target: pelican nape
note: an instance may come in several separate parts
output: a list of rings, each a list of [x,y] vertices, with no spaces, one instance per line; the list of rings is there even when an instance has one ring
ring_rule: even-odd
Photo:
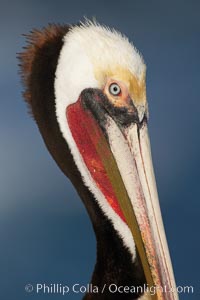
[[[71,181],[84,203],[92,222],[97,242],[97,259],[91,283],[101,291],[106,283],[106,287],[103,293],[86,293],[84,299],[110,300],[115,299],[157,299],[171,300],[178,299],[173,272],[161,216],[151,157],[150,147],[147,128],[148,108],[146,97],[146,67],[142,57],[126,37],[116,31],[92,22],[87,21],[78,25],[50,25],[41,31],[34,30],[27,37],[28,43],[24,52],[20,54],[20,61],[22,76],[25,87],[24,96],[30,107],[33,116],[38,126],[47,148],[60,168]],[[109,288],[111,284],[128,289],[112,293]]]

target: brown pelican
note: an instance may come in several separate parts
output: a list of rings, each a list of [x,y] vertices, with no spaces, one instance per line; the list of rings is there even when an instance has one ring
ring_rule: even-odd
[[[92,22],[87,21],[78,25],[68,26],[50,25],[41,31],[35,30],[28,36],[28,43],[24,52],[20,55],[22,75],[26,90],[24,95],[48,149],[60,168],[71,181],[75,187],[84,203],[92,222],[97,242],[97,259],[91,283],[98,289],[98,293],[90,291],[85,295],[84,299],[160,299],[170,300],[178,298],[168,248],[162,221],[153,169],[147,128],[148,112],[145,81],[146,67],[143,58],[125,36],[116,31]]]

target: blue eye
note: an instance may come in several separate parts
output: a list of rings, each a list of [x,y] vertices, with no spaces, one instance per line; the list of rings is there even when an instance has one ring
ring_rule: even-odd
[[[119,85],[117,83],[113,83],[109,86],[109,90],[110,94],[114,95],[112,96],[117,96],[121,93],[121,89]]]

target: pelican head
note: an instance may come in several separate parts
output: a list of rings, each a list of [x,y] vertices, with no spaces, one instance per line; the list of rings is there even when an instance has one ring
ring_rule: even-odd
[[[61,169],[69,178],[77,190],[86,207],[93,225],[97,240],[97,262],[91,282],[100,288],[106,284],[107,288],[104,294],[97,294],[87,293],[84,299],[147,299],[171,300],[178,299],[171,262],[163,225],[152,163],[150,146],[147,127],[148,119],[148,107],[146,93],[146,66],[141,55],[125,36],[116,31],[88,21],[74,26],[60,26],[52,25],[41,31],[33,31],[28,38],[28,44],[26,50],[20,55],[22,75],[26,87],[25,96],[48,149]],[[150,293],[149,289],[124,293],[113,293],[108,289],[111,284],[122,286],[131,286],[136,288],[140,286],[155,287],[155,293]]]

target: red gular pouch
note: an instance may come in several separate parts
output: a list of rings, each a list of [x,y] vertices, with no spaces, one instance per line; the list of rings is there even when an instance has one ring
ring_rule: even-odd
[[[76,103],[74,103],[68,106],[66,110],[66,116],[68,124],[74,140],[82,158],[90,174],[99,190],[100,190],[109,204],[118,216],[126,223],[124,215],[119,203],[118,198],[120,195],[119,186],[123,183],[119,171],[104,130],[100,124],[106,117],[105,113],[100,105],[98,109],[102,117],[100,121],[87,104],[87,98],[83,96],[83,92]],[[101,100],[98,94],[93,94],[93,98],[92,101],[97,105]]]

